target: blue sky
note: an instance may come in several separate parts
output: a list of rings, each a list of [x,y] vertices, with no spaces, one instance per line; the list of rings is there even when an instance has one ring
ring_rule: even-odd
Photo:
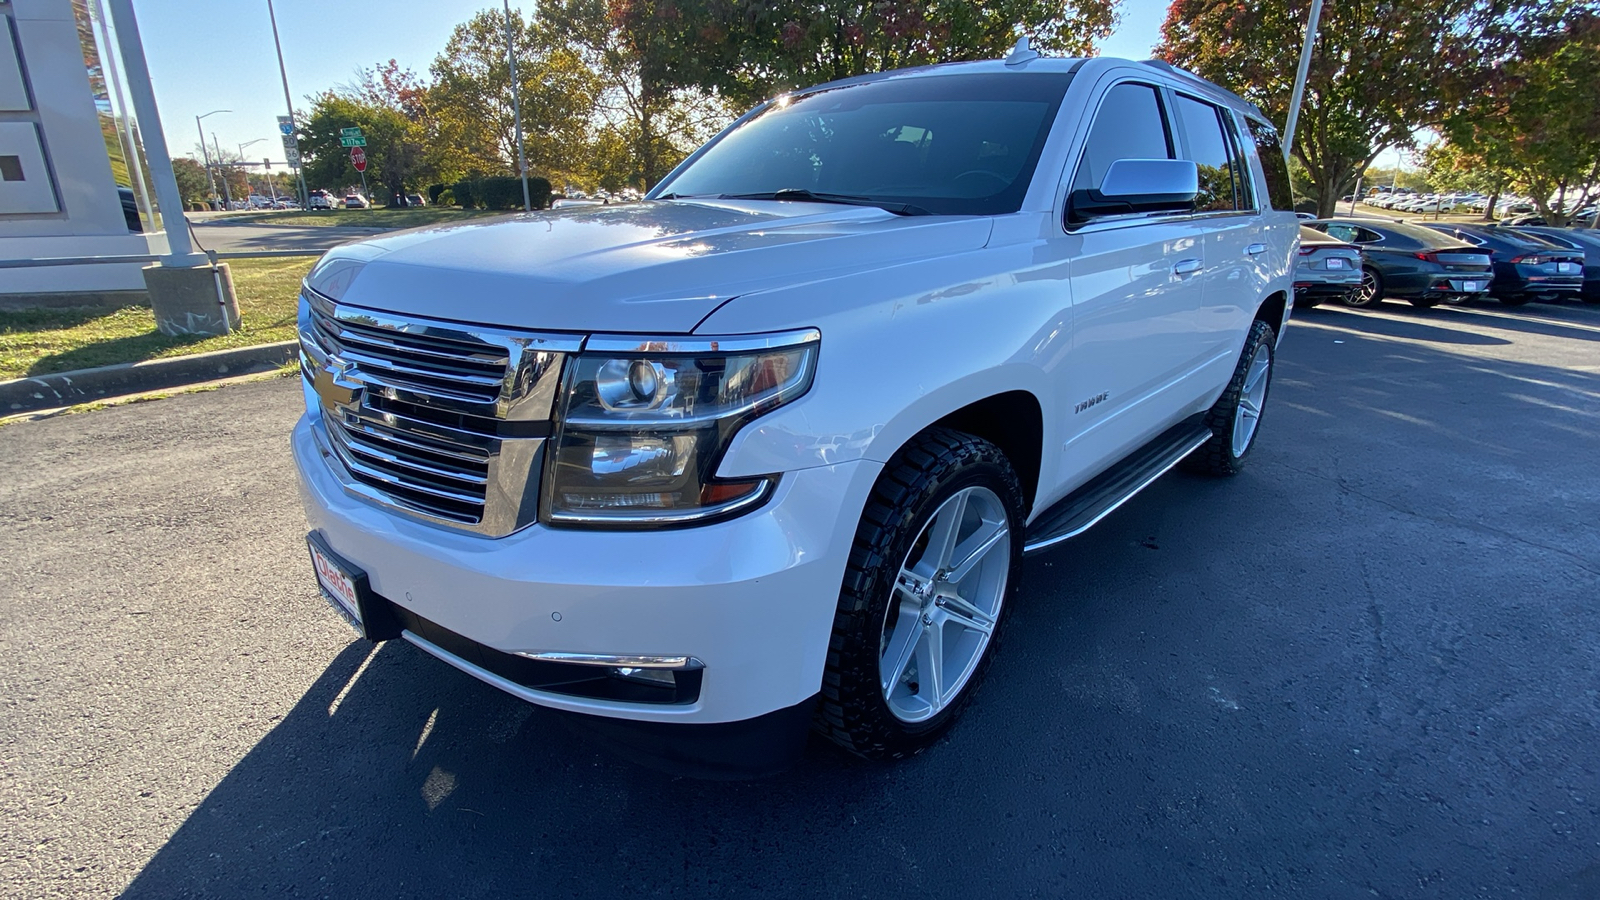
[[[133,0],[167,140],[173,155],[194,155],[199,138],[194,116],[220,108],[233,111],[203,120],[208,143],[213,131],[223,147],[236,152],[239,144],[265,138],[244,151],[248,158],[283,159],[274,117],[286,113],[265,0]],[[392,59],[422,74],[442,48],[452,28],[478,11],[496,4],[491,0],[438,0],[401,4],[386,0],[274,0],[290,86],[297,106],[304,108],[306,95],[352,80],[355,70]],[[1105,55],[1145,58],[1158,39],[1167,0],[1123,0],[1121,26],[1103,46]],[[513,2],[511,7],[532,14],[534,1]]]

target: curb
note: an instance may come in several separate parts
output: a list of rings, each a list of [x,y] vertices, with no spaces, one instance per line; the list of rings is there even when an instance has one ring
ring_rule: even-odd
[[[0,417],[126,395],[141,393],[276,369],[296,357],[297,341],[288,341],[198,354],[78,370],[0,382]]]

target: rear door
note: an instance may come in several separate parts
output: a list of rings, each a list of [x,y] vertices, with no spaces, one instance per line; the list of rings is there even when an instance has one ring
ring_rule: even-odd
[[[1197,221],[1203,223],[1205,269],[1202,277],[1200,305],[1194,324],[1202,355],[1207,363],[1226,357],[1230,368],[1269,280],[1266,264],[1268,248],[1250,174],[1231,114],[1201,98],[1175,91],[1172,96],[1183,156],[1194,161],[1199,169],[1201,192],[1196,202]]]

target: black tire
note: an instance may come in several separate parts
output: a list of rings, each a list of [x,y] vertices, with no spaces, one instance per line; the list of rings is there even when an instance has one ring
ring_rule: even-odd
[[[1518,307],[1523,306],[1529,303],[1531,298],[1525,294],[1506,294],[1495,297],[1505,306]]]
[[[1582,298],[1583,303],[1593,305],[1600,304],[1600,294],[1583,294],[1581,300]]]
[[[1416,297],[1406,298],[1414,307],[1424,309],[1432,308],[1438,305],[1441,301],[1437,298]]]
[[[1000,642],[1006,612],[1019,580],[1025,510],[1019,479],[1008,458],[993,443],[951,429],[933,428],[918,436],[894,455],[874,486],[857,529],[839,598],[814,725],[817,731],[850,752],[871,759],[900,759],[929,747],[953,723],[974,694]],[[1010,568],[996,622],[984,653],[958,695],[931,718],[915,724],[903,722],[890,711],[878,678],[884,625],[900,567],[933,514],[955,492],[974,486],[985,486],[999,496],[1008,513],[1011,551]]]
[[[1344,303],[1348,306],[1355,308],[1370,308],[1379,304],[1384,296],[1384,282],[1382,276],[1376,269],[1364,266],[1362,287],[1346,295]]]
[[[1293,307],[1297,310],[1307,310],[1317,307],[1321,302],[1322,298],[1314,295],[1308,295],[1294,298]]]
[[[1242,452],[1234,452],[1234,438],[1239,422],[1238,412],[1247,377],[1258,352],[1266,354],[1266,380],[1260,400],[1262,414],[1270,392],[1271,377],[1275,366],[1275,331],[1267,322],[1256,320],[1252,326],[1230,382],[1206,416],[1205,423],[1214,436],[1185,459],[1184,468],[1201,473],[1230,477],[1242,470],[1258,439],[1261,414],[1256,415],[1256,423]]]

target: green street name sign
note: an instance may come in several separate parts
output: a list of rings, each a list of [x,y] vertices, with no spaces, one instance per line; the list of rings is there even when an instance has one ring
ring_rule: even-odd
[[[341,137],[358,137],[362,136],[362,129],[359,127],[346,127],[341,129]]]
[[[349,148],[352,147],[362,147],[366,146],[365,138],[359,134],[354,135],[342,134],[340,139],[341,147]]]

